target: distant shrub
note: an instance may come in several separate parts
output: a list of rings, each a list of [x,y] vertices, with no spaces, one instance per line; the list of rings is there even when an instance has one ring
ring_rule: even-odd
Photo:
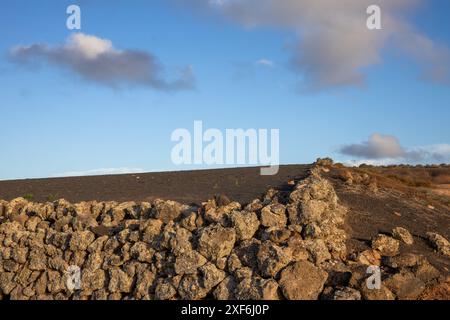
[[[55,195],[51,194],[49,194],[46,198],[47,201],[49,202],[53,202],[57,200],[57,197]]]
[[[34,199],[34,195],[30,193],[25,195],[24,194],[23,198],[29,201],[32,201]]]

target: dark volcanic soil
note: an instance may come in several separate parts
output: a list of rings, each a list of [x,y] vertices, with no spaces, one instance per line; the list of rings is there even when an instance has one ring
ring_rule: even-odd
[[[431,249],[425,237],[427,232],[436,232],[450,240],[450,212],[448,206],[434,202],[425,198],[404,193],[398,190],[389,188],[381,188],[376,192],[371,191],[363,185],[356,185],[348,186],[338,179],[333,179],[333,171],[326,176],[333,184],[341,203],[348,208],[345,227],[349,237],[347,244],[350,251],[360,251],[370,248],[370,240],[379,233],[390,235],[394,227],[403,227],[409,230],[414,238],[414,245],[408,246],[402,243],[399,251],[424,255],[435,266],[449,276],[450,268],[449,259]]]
[[[75,202],[95,200],[100,201],[148,201],[158,198],[168,200],[173,200],[184,203],[199,203],[207,200],[218,194],[224,194],[232,200],[242,203],[247,203],[265,193],[268,187],[285,188],[288,181],[292,179],[301,179],[306,175],[309,165],[286,165],[280,167],[278,174],[273,176],[260,176],[260,168],[244,168],[188,171],[116,175],[80,177],[20,180],[8,181],[0,181],[0,199],[9,200],[17,197],[32,196],[32,200],[36,202],[43,202],[63,198],[71,202]]]

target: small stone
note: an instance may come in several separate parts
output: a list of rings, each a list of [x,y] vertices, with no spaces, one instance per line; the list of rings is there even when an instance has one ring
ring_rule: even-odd
[[[122,299],[122,294],[119,292],[115,292],[117,293],[112,293],[108,295],[108,300],[113,301],[118,301]]]
[[[252,278],[254,275],[252,268],[248,267],[242,267],[238,269],[236,269],[233,273],[234,277],[239,281],[241,281],[246,278]]]
[[[130,249],[130,253],[131,257],[136,259],[141,262],[145,262],[150,263],[152,260],[154,252],[155,252],[147,243],[143,242],[136,242]]]
[[[94,241],[95,237],[93,233],[89,231],[85,230],[87,231],[79,231],[72,233],[72,236],[70,240],[69,246],[71,251],[83,251],[87,250],[88,246]]]
[[[158,300],[169,300],[173,298],[176,294],[177,292],[174,286],[173,285],[168,279],[163,279],[165,280],[158,281],[158,282],[155,289],[155,299]]]
[[[180,225],[186,229],[192,232],[196,229],[197,229],[197,223],[196,225],[197,216],[198,216],[196,212],[191,212],[184,216],[183,218],[180,222]]]
[[[219,206],[226,206],[231,203],[230,199],[225,195],[223,194],[219,194],[214,196],[214,199],[218,207]]]
[[[365,283],[361,286],[361,292],[363,299],[368,300],[395,300],[395,296],[385,285],[381,284],[380,289],[372,288],[374,289],[369,289]]]
[[[427,239],[433,248],[437,250],[438,252],[439,253],[445,256],[450,257],[450,242],[442,236],[436,233],[430,232],[429,231],[426,235]]]
[[[141,222],[140,229],[143,234],[142,240],[150,244],[154,241],[156,237],[160,234],[162,229],[163,223],[161,220],[153,219],[148,219],[148,220],[142,223]]]
[[[66,271],[69,266],[69,264],[60,256],[55,256],[57,257],[49,258],[48,261],[48,267],[55,270],[62,272]]]
[[[218,269],[211,263],[207,263],[199,269],[199,273],[197,274],[185,275],[182,279],[179,286],[178,291],[182,299],[192,300],[196,300],[201,299],[206,297],[210,291],[224,279],[226,275],[224,271]]]
[[[213,264],[209,262],[199,268],[200,274],[202,275],[203,285],[207,291],[209,291],[217,285],[225,278],[226,274],[225,272],[219,269]]]
[[[235,296],[237,300],[278,300],[278,284],[275,280],[271,279],[264,279],[257,277],[245,277],[237,286],[235,292]]]
[[[234,246],[236,239],[236,234],[234,228],[225,228],[218,224],[203,228],[200,232],[200,235],[198,239],[198,250],[200,254],[201,254],[211,261],[215,261],[220,258],[229,255]]]
[[[333,300],[361,300],[361,293],[357,290],[352,288],[347,287],[336,289],[333,295]]]
[[[260,223],[257,216],[254,212],[242,211],[234,211],[231,215],[231,220],[232,224],[236,231],[236,240],[246,240],[251,239],[259,227]]]
[[[16,247],[12,249],[11,256],[13,260],[20,264],[22,264],[26,263],[27,260],[28,248],[24,247],[16,246]]]
[[[322,200],[312,200],[305,202],[301,203],[300,208],[301,206],[301,213],[299,221],[302,224],[308,224],[322,221],[322,217],[327,209],[328,207],[328,203]]]
[[[393,268],[397,269],[416,266],[417,265],[419,261],[419,257],[417,255],[409,253],[404,253],[406,254],[401,254],[394,257],[384,257],[383,260],[383,265]]]
[[[223,258],[219,258],[216,262],[216,266],[220,269],[223,270],[225,269],[227,265],[228,257],[221,257]]]
[[[271,204],[261,209],[261,224],[266,227],[277,227],[281,228],[285,227],[287,222],[286,209],[284,205],[278,204]]]
[[[234,300],[236,299],[235,294],[237,283],[235,280],[232,276],[228,276],[216,287],[213,293],[215,299],[220,300]]]
[[[175,255],[179,255],[192,250],[191,237],[192,239],[192,233],[188,230],[182,227],[177,226],[175,229],[175,234],[170,236],[169,237],[169,247],[171,250]]]
[[[380,234],[373,240],[372,241],[372,248],[377,250],[380,251],[381,255],[386,256],[394,256],[398,254],[399,250],[399,241],[395,239],[385,235]]]
[[[198,268],[204,265],[208,260],[196,251],[192,250],[179,255],[176,259],[174,267],[176,274],[192,274],[196,273]]]
[[[66,281],[65,281],[64,277],[61,277],[61,273],[57,271],[50,270],[46,270],[48,279],[47,284],[47,290],[52,294],[57,294],[61,292],[62,291],[67,289]]]
[[[46,270],[47,266],[47,258],[45,254],[44,250],[36,248],[31,250],[29,256],[29,266],[30,270],[35,270],[37,271]]]
[[[413,238],[411,234],[407,229],[400,227],[396,227],[395,229],[394,227],[392,234],[393,238],[404,242],[404,243],[408,245],[412,245],[414,242]]]
[[[288,247],[287,247],[290,251],[292,256],[292,260],[295,261],[309,260],[310,255],[307,249],[305,248],[304,241],[301,237],[297,236],[295,236],[288,239]]]
[[[44,272],[42,272],[40,277],[37,280],[35,286],[35,290],[37,295],[44,295],[46,291],[47,285],[47,274]]]
[[[111,293],[123,292],[127,293],[131,291],[132,281],[132,279],[124,272],[121,269],[117,268],[113,268],[109,270],[109,275],[110,279],[109,283],[108,288]]]
[[[56,232],[53,236],[52,243],[53,245],[62,250],[66,250],[67,249],[69,245],[70,235],[69,233],[61,232]]]
[[[328,276],[326,272],[318,268],[308,261],[300,261],[289,266],[282,270],[279,282],[284,296],[290,300],[316,300],[321,292]]]
[[[37,216],[33,216],[28,219],[25,225],[28,231],[35,232],[38,225],[42,220]]]
[[[178,288],[178,292],[181,298],[185,300],[198,300],[206,297],[208,293],[201,282],[201,280],[197,274],[187,274],[189,275],[184,275],[180,283]]]
[[[143,299],[148,296],[150,288],[151,288],[155,279],[155,275],[153,272],[149,270],[145,270],[145,271],[137,273],[137,276],[135,288],[135,293],[136,299]]]
[[[282,248],[276,245],[269,241],[265,241],[260,247],[257,254],[257,260],[259,269],[263,277],[273,277],[284,267],[291,261],[291,256]]]
[[[100,269],[99,269],[91,271],[85,269],[82,273],[82,277],[81,282],[83,291],[84,290],[99,290],[104,288],[106,284],[106,278],[105,271]]]
[[[242,265],[252,268],[254,268],[257,264],[257,256],[261,243],[261,241],[254,238],[251,238],[253,239],[242,241],[233,251],[237,256]]]
[[[262,232],[261,239],[262,240],[269,240],[275,243],[283,243],[287,241],[290,237],[292,233],[289,229],[285,228],[271,227]]]
[[[155,218],[162,221],[162,222],[167,223],[174,220],[179,217],[182,211],[182,205],[174,201],[155,200],[154,205],[153,213],[154,217]]]
[[[101,236],[91,243],[88,248],[88,252],[95,252],[102,251],[105,244],[108,240],[108,236],[104,235],[106,236]]]
[[[366,250],[364,251],[359,253],[356,260],[360,263],[368,266],[373,265],[380,266],[381,260],[381,256],[379,252],[375,250]]]
[[[0,275],[0,291],[2,291],[5,295],[9,295],[14,288],[16,287],[16,283],[13,281],[14,275],[14,273],[10,272],[1,272]]]
[[[318,265],[332,258],[327,246],[324,240],[320,239],[314,239],[312,240],[305,240],[304,242],[304,246],[307,250],[311,256],[311,260],[317,265]]]
[[[249,211],[254,212],[258,211],[263,208],[263,204],[262,204],[261,200],[257,199],[255,199],[245,207],[245,210]]]

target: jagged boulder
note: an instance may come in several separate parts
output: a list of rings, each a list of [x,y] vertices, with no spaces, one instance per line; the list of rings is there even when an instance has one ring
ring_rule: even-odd
[[[400,244],[399,241],[391,237],[382,234],[378,234],[372,241],[372,248],[377,250],[384,256],[394,256],[398,254],[399,252],[399,248]]]
[[[291,256],[289,251],[282,248],[278,246],[270,241],[266,241],[260,245],[257,255],[257,259],[258,267],[260,272],[263,277],[273,277],[284,267],[291,261]]]
[[[328,274],[311,263],[307,261],[300,261],[289,266],[282,270],[279,282],[284,296],[290,300],[314,300],[318,298],[323,289],[326,279],[327,281]]]
[[[332,298],[332,300],[361,300],[361,293],[357,290],[353,288],[347,287],[342,287],[344,288],[339,288],[334,291]]]
[[[284,205],[280,204],[271,204],[261,209],[261,224],[266,227],[277,227],[281,228],[285,227],[287,222],[286,209]]]
[[[260,224],[257,216],[254,212],[244,211],[234,211],[231,215],[231,220],[232,224],[235,229],[236,233],[236,240],[240,241],[241,240],[248,240],[252,238],[258,229]]]
[[[426,235],[427,239],[431,246],[435,249],[441,254],[445,256],[450,257],[450,242],[441,235],[432,232],[428,232]]]
[[[259,277],[247,277],[240,281],[235,290],[235,295],[236,299],[241,300],[279,300],[278,291],[278,284],[275,280],[271,279],[263,279]]]
[[[199,236],[198,241],[198,252],[210,260],[215,261],[221,257],[228,256],[231,252],[234,246],[236,239],[236,231],[232,228],[225,228],[218,224],[214,225],[211,225],[202,229]]]
[[[407,229],[401,227],[397,227],[393,229],[392,234],[393,238],[399,240],[408,245],[412,245],[414,242],[413,238],[411,234]]]
[[[174,220],[179,217],[182,212],[182,205],[177,202],[173,201],[155,200],[153,204],[154,205],[153,210],[153,217],[156,219],[160,220],[165,223],[167,223]]]
[[[192,250],[183,253],[177,257],[175,262],[174,269],[176,274],[193,274],[197,272],[197,269],[204,265],[207,261],[207,259],[196,251]]]
[[[218,300],[236,300],[236,291],[238,283],[237,282],[234,277],[230,276],[228,276],[216,287],[213,293],[214,297]]]
[[[181,298],[187,300],[196,300],[204,298],[212,291],[214,287],[218,285],[224,279],[226,275],[224,271],[217,269],[212,263],[208,263],[203,266],[199,268],[199,272],[196,274],[191,274],[183,276],[183,277],[178,288],[178,292]]]
[[[366,284],[364,283],[361,287],[361,293],[364,300],[395,300],[395,295],[384,285],[382,283],[379,289],[375,288],[368,288]]]

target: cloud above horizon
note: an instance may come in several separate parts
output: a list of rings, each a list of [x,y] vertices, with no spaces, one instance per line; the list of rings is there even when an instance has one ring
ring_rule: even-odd
[[[365,83],[367,69],[383,61],[382,52],[388,45],[397,49],[406,57],[413,60],[420,66],[423,79],[438,83],[449,83],[450,65],[450,50],[443,45],[434,41],[419,31],[403,17],[402,13],[411,11],[423,2],[422,0],[380,0],[376,2],[381,8],[382,30],[369,30],[366,26],[368,15],[365,10],[373,4],[373,0],[343,0],[339,1],[319,0],[189,0],[184,2],[212,13],[223,15],[238,24],[248,28],[264,28],[271,27],[284,29],[292,32],[296,37],[295,42],[287,46],[291,54],[290,63],[293,70],[298,73],[302,90],[317,91],[338,87],[360,86]]]
[[[396,137],[389,135],[384,135],[379,133],[375,133],[370,136],[368,140],[360,143],[344,145],[338,149],[338,152],[343,155],[359,158],[359,160],[349,160],[349,162],[357,164],[363,163],[372,164],[392,164],[404,161],[410,163],[433,162],[450,162],[450,144],[438,144],[425,146],[421,146],[408,149],[402,146]]]
[[[154,55],[143,51],[133,50],[120,50],[115,48],[110,40],[80,33],[75,33],[70,36],[64,44],[51,47],[47,44],[33,44],[25,46],[16,46],[9,51],[10,61],[22,66],[32,66],[39,65],[43,62],[71,71],[85,80],[115,88],[130,86],[142,86],[164,91],[179,91],[193,88],[195,81],[192,68],[188,67],[183,68],[177,78],[171,80],[164,76],[164,67]]]

